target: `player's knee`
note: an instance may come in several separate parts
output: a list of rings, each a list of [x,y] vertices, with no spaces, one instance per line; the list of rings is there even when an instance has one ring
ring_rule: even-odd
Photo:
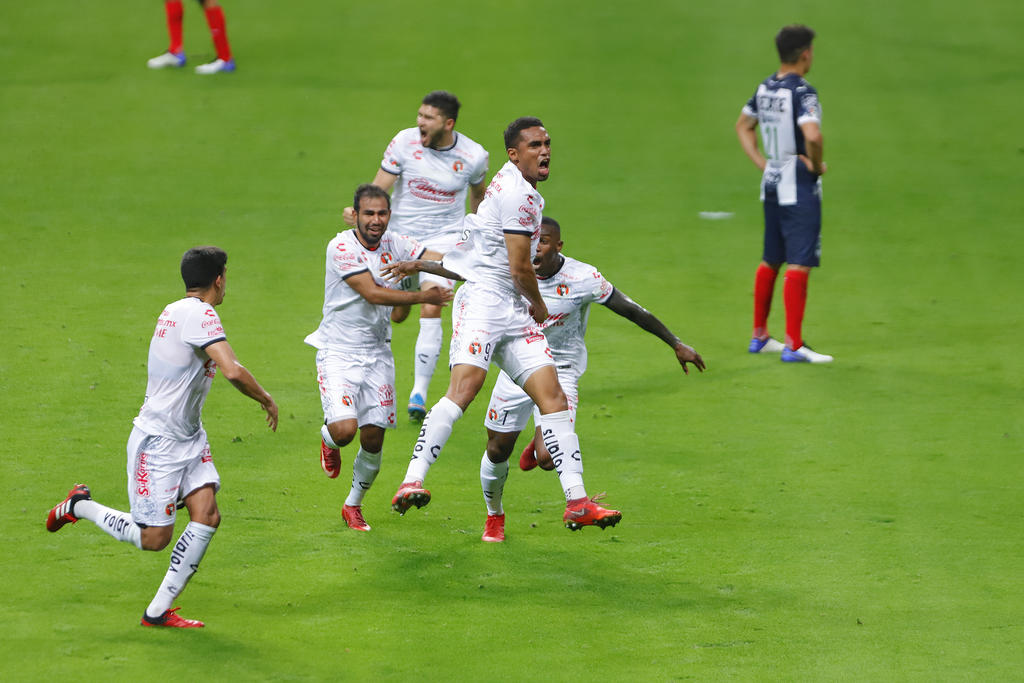
[[[356,420],[344,420],[333,422],[327,425],[328,431],[332,439],[339,447],[343,447],[349,444],[355,437],[357,430],[357,424]]]
[[[173,531],[173,526],[163,526],[161,527],[145,527],[140,530],[140,545],[143,550],[152,551],[159,551],[164,549],[170,542]]]
[[[486,453],[489,460],[493,463],[499,463],[507,461],[511,456],[514,446],[514,439],[509,439],[505,434],[496,434],[489,437],[487,442]]]
[[[393,308],[391,314],[391,321],[395,323],[401,323],[405,321],[409,315],[411,310],[409,306],[400,305]]]
[[[384,434],[384,429],[377,429],[371,430],[364,428],[360,433],[360,445],[362,449],[370,453],[381,453],[383,448]]]

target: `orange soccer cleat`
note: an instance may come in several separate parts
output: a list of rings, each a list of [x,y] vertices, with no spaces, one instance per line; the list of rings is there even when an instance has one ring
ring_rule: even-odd
[[[615,526],[621,519],[622,515],[620,511],[607,509],[596,503],[606,494],[602,493],[589,498],[582,498],[568,502],[563,518],[566,527],[574,531],[589,525],[597,526],[603,529],[609,526]]]
[[[152,627],[193,628],[199,628],[204,627],[204,623],[200,621],[182,618],[176,614],[180,607],[176,607],[171,609],[166,610],[160,617],[154,618],[149,617],[145,612],[140,622],[141,626]]]
[[[422,481],[404,482],[399,488],[392,500],[392,509],[403,515],[413,506],[419,508],[425,506],[430,502],[431,496],[430,492],[422,487]]]
[[[66,498],[62,502],[55,506],[49,511],[46,522],[47,531],[55,532],[62,528],[65,524],[77,522],[79,518],[75,516],[73,512],[75,503],[82,500],[91,500],[91,496],[89,488],[83,484],[76,484],[69,492]]]

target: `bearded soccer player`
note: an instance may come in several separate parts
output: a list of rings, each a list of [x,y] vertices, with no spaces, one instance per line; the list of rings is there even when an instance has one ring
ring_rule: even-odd
[[[415,240],[389,231],[390,198],[385,190],[371,183],[357,187],[353,203],[356,216],[356,228],[338,234],[327,246],[323,318],[317,330],[304,340],[317,349],[316,361],[318,380],[325,421],[321,431],[321,466],[329,478],[337,478],[341,465],[340,448],[349,444],[359,432],[360,448],[354,460],[351,489],[342,509],[343,519],[350,528],[366,532],[371,528],[362,514],[362,501],[380,469],[385,430],[396,427],[394,360],[391,347],[391,306],[428,303],[439,307],[451,300],[451,289],[437,287],[414,292],[393,289],[380,275],[381,266],[393,261],[414,258],[440,259],[441,254],[425,248]]]
[[[85,518],[113,537],[143,550],[160,551],[171,542],[177,508],[185,506],[191,519],[172,549],[170,565],[158,591],[140,619],[143,626],[172,627],[203,627],[203,622],[180,617],[172,606],[198,567],[221,520],[215,496],[221,485],[201,418],[201,410],[218,369],[238,390],[259,403],[266,413],[268,426],[277,431],[278,405],[235,356],[215,308],[225,299],[227,253],[215,247],[195,247],[184,254],[180,271],[186,287],[186,297],[167,305],[159,318],[149,347],[147,395],[127,442],[127,465],[130,514],[94,502],[87,486],[79,484],[72,488],[66,499],[50,510],[45,524],[51,533]]]
[[[454,129],[461,105],[454,93],[435,90],[424,97],[417,113],[417,127],[401,130],[387,146],[373,184],[388,190],[394,188],[391,230],[412,237],[431,250],[445,253],[459,240],[468,194],[470,211],[475,213],[484,195],[489,156],[483,147]],[[429,303],[420,306],[420,327],[414,353],[414,383],[408,402],[408,414],[413,421],[423,420],[430,383],[439,359],[443,338],[440,307]],[[402,282],[405,289],[454,288],[454,281],[422,272]],[[391,318],[399,323],[409,313],[407,308],[397,307]],[[351,209],[345,209],[345,221],[355,226]]]
[[[225,20],[223,11],[217,0],[197,0],[203,9],[217,55],[216,59],[208,63],[199,65],[195,69],[196,74],[207,75],[224,72],[234,72],[236,67],[227,37]],[[183,0],[166,0],[164,4],[170,41],[168,51],[147,61],[147,65],[149,69],[180,68],[185,66],[186,60],[183,44]]]
[[[660,320],[606,280],[594,266],[563,255],[560,226],[555,220],[545,216],[542,223],[540,239],[534,264],[541,294],[550,313],[542,326],[554,359],[560,385],[566,393],[571,417],[574,423],[579,399],[579,380],[587,368],[587,350],[584,339],[592,303],[599,303],[662,340],[671,347],[684,372],[688,374],[688,362],[702,372],[706,366],[700,354],[679,339]],[[520,432],[525,428],[532,412],[538,432],[520,457],[520,469],[529,470],[539,465],[548,470],[555,468],[539,431],[540,417],[528,395],[502,371],[494,387],[485,420],[488,437],[486,456],[492,463],[499,464],[508,460]],[[490,514],[501,514],[501,492],[488,496],[485,484],[485,500]]]
[[[792,25],[781,28],[775,40],[780,62],[778,70],[762,82],[743,108],[736,125],[736,132],[743,151],[762,172],[761,191],[765,222],[763,256],[755,275],[753,336],[749,345],[749,353],[781,353],[781,361],[788,362],[827,363],[833,360],[832,356],[813,351],[803,340],[802,329],[810,271],[820,263],[821,201],[821,177],[826,171],[823,155],[823,139],[820,127],[821,110],[816,91],[804,78],[812,66],[814,32],[806,26]],[[783,283],[786,324],[785,345],[769,335],[767,323],[777,275],[783,262],[788,264]],[[757,147],[757,127],[761,130],[763,153]]]
[[[621,512],[604,508],[587,495],[582,476],[582,457],[565,394],[560,386],[552,357],[540,326],[548,317],[547,305],[541,297],[532,263],[539,238],[544,200],[535,187],[550,176],[551,138],[540,119],[525,116],[512,122],[505,131],[504,140],[509,161],[496,173],[476,214],[466,216],[463,240],[443,258],[443,267],[467,281],[457,292],[453,305],[453,331],[450,351],[451,376],[448,390],[425,417],[405,478],[392,500],[392,507],[403,515],[412,506],[421,507],[429,503],[432,494],[422,486],[428,470],[438,458],[454,427],[483,385],[492,361],[522,388],[539,407],[542,438],[553,459],[568,504],[562,519],[570,529],[587,525],[612,526],[621,520]],[[496,464],[483,457],[480,476],[489,482],[484,490],[494,493],[502,488],[508,472],[507,462]],[[483,537],[493,540],[504,539],[504,514],[488,514]]]

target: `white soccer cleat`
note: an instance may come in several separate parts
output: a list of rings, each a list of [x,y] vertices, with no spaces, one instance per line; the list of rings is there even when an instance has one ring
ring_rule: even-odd
[[[195,74],[208,75],[223,72],[233,72],[236,68],[233,58],[227,61],[218,59],[210,63],[198,65],[195,69]]]
[[[762,340],[755,337],[751,339],[748,349],[749,353],[781,353],[785,347],[783,343],[771,337]]]
[[[184,52],[178,53],[166,52],[156,57],[152,58],[147,61],[147,67],[151,69],[176,68],[180,68],[184,66],[186,62],[186,58]]]
[[[785,362],[827,363],[834,361],[833,356],[815,352],[806,345],[801,346],[793,351],[787,347],[782,350],[781,360]]]

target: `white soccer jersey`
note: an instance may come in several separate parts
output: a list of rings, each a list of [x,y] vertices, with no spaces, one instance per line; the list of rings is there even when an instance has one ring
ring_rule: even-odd
[[[304,342],[316,348],[360,352],[373,352],[389,348],[391,333],[390,315],[392,307],[371,304],[346,283],[347,278],[368,271],[379,286],[391,288],[397,287],[380,276],[381,266],[396,260],[418,259],[425,250],[415,239],[392,233],[389,227],[375,249],[367,249],[357,238],[355,228],[340,233],[327,245],[326,258],[325,293],[322,320],[317,330],[306,337]]]
[[[498,289],[517,299],[521,298],[511,279],[507,248],[504,237],[506,233],[528,235],[531,239],[531,260],[535,254],[539,239],[544,199],[537,190],[526,181],[517,167],[509,160],[493,178],[476,213],[466,216],[461,240],[445,257],[443,263],[446,268],[461,275],[469,283],[481,284]]]
[[[149,348],[146,397],[134,424],[145,433],[186,441],[202,428],[201,411],[216,371],[216,365],[204,350],[209,345],[226,339],[220,319],[213,306],[194,297],[187,297],[168,305],[160,315]]]
[[[479,184],[484,180],[488,167],[488,154],[482,146],[456,131],[453,145],[443,149],[426,148],[421,145],[419,128],[410,128],[397,133],[384,152],[381,169],[398,177],[392,199],[392,213],[389,225],[395,232],[423,240],[439,233],[458,232],[466,212],[467,186]]]
[[[797,203],[797,184],[802,181],[811,185],[820,185],[820,178],[798,172],[799,156],[806,153],[801,125],[808,122],[821,123],[821,110],[817,92],[807,81],[797,74],[790,73],[780,78],[771,76],[762,82],[742,110],[745,115],[757,118],[761,133],[764,152],[767,162],[762,178],[760,198],[764,201],[765,186],[776,188],[779,205],[792,205]]]
[[[548,308],[549,314],[542,327],[557,367],[561,369],[572,368],[577,375],[583,375],[587,366],[587,350],[584,340],[591,302],[604,303],[613,295],[614,287],[592,265],[564,256],[559,270],[548,278],[538,279],[540,292]]]

